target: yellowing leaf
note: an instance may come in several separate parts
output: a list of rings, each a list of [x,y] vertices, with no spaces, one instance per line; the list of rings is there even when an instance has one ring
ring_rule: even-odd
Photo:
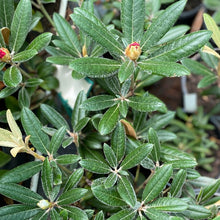
[[[14,147],[12,148],[17,147],[19,146],[14,142],[10,141],[0,141],[0,146],[7,147]]]
[[[209,15],[205,13],[204,16],[204,20],[208,30],[209,30],[213,32],[212,37],[212,38],[217,46],[218,46],[219,49],[220,47],[220,31],[216,23],[213,18]]]
[[[16,157],[17,153],[22,152],[24,152],[22,151],[26,148],[22,147],[15,147],[11,149],[10,152],[13,157]]]
[[[214,50],[211,48],[207,46],[204,46],[202,50],[203,52],[214,55],[215,56],[219,59],[220,59],[220,55]]]
[[[123,124],[127,135],[132,137],[136,139],[137,139],[137,135],[135,130],[131,124],[127,121],[123,119],[122,119],[119,121]]]
[[[19,139],[22,139],[22,134],[17,124],[14,119],[12,114],[10,110],[8,109],[6,113],[6,115],[8,123],[13,135],[14,136]]]
[[[13,141],[12,137],[11,139],[12,132],[9,131],[4,129],[0,128],[0,142],[3,141]]]

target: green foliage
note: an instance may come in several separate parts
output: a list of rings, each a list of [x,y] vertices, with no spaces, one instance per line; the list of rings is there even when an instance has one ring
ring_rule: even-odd
[[[159,11],[162,1],[126,0],[109,2],[121,10],[120,17],[111,20],[115,15],[108,11],[102,22],[94,12],[94,1],[77,1],[79,5],[70,16],[77,31],[59,14],[54,13],[52,23],[50,17],[46,16],[57,32],[57,37],[48,32],[40,34],[30,42],[26,42],[26,37],[36,20],[31,18],[31,0],[21,0],[14,11],[14,1],[0,1],[0,24],[11,29],[8,45],[1,32],[0,44],[8,49],[11,57],[7,62],[1,61],[1,79],[6,87],[0,91],[0,97],[11,99],[16,106],[8,103],[15,111],[0,112],[2,121],[7,122],[10,129],[0,127],[0,146],[10,147],[12,156],[16,157],[17,153],[27,153],[39,160],[26,163],[4,172],[0,177],[0,193],[6,197],[19,202],[19,204],[7,205],[0,208],[0,219],[46,219],[103,220],[107,218],[111,220],[153,219],[206,219],[217,216],[215,206],[217,199],[215,195],[220,185],[219,180],[206,182],[195,169],[197,162],[193,156],[177,148],[176,139],[181,136],[173,127],[175,113],[167,110],[166,105],[156,97],[148,92],[145,86],[164,77],[182,76],[189,74],[189,70],[178,61],[182,60],[183,65],[188,62],[187,57],[193,54],[207,43],[211,35],[211,31],[201,31],[185,35],[188,26],[173,27],[186,4],[185,0],[178,1],[162,11]],[[72,76],[79,78],[88,77],[95,81],[94,89],[90,91],[88,99],[84,91],[79,92],[70,117],[45,98],[46,90],[54,90],[59,84],[53,75],[55,68],[51,64],[67,65],[73,70]],[[37,193],[19,184],[36,174],[41,178],[42,192]],[[191,122],[203,129],[209,128],[205,116],[201,115]],[[35,55],[45,49],[51,55],[46,62]],[[38,103],[37,94],[43,90],[43,95]],[[201,188],[197,196],[194,191],[194,187]],[[205,75],[211,72],[205,68],[202,73]],[[70,153],[61,153],[67,146]],[[151,14],[155,15],[151,21],[147,20]],[[18,101],[13,95],[18,90]],[[183,126],[179,127],[186,132],[190,131]],[[6,158],[0,165],[4,164],[10,159]],[[55,1],[41,1],[41,3],[50,3]],[[210,77],[207,82],[212,82],[214,78]],[[201,69],[200,65],[192,67]],[[20,120],[16,124],[15,119]],[[170,146],[172,141],[174,146]]]

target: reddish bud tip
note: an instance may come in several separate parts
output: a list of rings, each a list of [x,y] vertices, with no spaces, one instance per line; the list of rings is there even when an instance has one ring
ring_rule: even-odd
[[[0,59],[2,59],[6,54],[1,48],[0,51]]]
[[[5,62],[10,62],[11,61],[11,57],[10,53],[7,48],[2,48],[4,47],[0,48],[0,61]]]
[[[140,44],[136,42],[133,42],[133,43],[129,45],[129,47],[133,46],[140,46]],[[137,48],[138,47],[136,47],[136,48]]]
[[[130,59],[134,61],[136,61],[139,57],[141,53],[141,51],[140,44],[136,42],[132,42],[134,43],[129,44],[126,49],[125,51],[125,55]]]

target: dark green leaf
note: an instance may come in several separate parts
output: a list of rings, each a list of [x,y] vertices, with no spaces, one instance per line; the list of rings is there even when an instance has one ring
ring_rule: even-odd
[[[117,220],[121,219],[126,220],[133,220],[135,216],[137,211],[132,209],[124,209],[114,214],[109,218],[107,219],[110,220]]]
[[[81,106],[79,107],[85,109],[89,111],[97,111],[102,110],[106,108],[108,108],[114,105],[115,105],[116,99],[114,96],[108,95],[100,95],[98,96],[94,96],[90,98],[83,102]]]
[[[181,169],[175,174],[175,175],[172,182],[170,190],[170,192],[173,198],[174,197],[179,197],[181,196],[183,184],[185,183],[187,174],[185,170]]]
[[[202,206],[196,205],[189,205],[187,209],[188,210],[186,210],[182,212],[184,216],[188,217],[190,219],[206,219],[211,216],[211,211],[207,209]]]
[[[218,77],[219,76],[217,76],[213,74],[214,75],[209,75],[204,77],[198,84],[198,88],[203,88],[208,86],[212,84],[217,81]]]
[[[58,198],[57,203],[60,205],[66,205],[71,204],[79,200],[85,195],[88,190],[87,189],[75,188],[76,189],[72,189],[65,192],[61,194],[62,195]]]
[[[0,181],[1,183],[5,183],[9,182],[18,183],[28,179],[40,171],[42,166],[42,162],[36,161],[32,161],[18,166],[12,169],[3,175],[1,176]]]
[[[188,207],[187,203],[182,200],[178,198],[173,198],[163,197],[165,198],[160,198],[156,200],[149,204],[150,207],[156,210],[162,211],[177,212],[183,211],[187,209]]]
[[[41,178],[42,182],[42,184],[44,191],[45,195],[49,198],[51,198],[51,196],[53,188],[53,179],[52,166],[51,168],[50,163],[47,157],[44,161],[43,165]]]
[[[4,73],[3,78],[4,84],[9,87],[14,87],[18,86],[19,82],[20,84],[22,80],[22,76],[20,71],[17,67],[13,66],[11,66],[11,67],[7,69]]]
[[[125,177],[121,176],[120,178],[119,176],[119,181],[117,187],[118,192],[121,197],[129,206],[134,207],[136,204],[137,200],[135,192],[133,187],[130,182],[127,178],[128,177]]]
[[[52,209],[50,212],[50,216],[51,220],[60,220],[61,218],[61,217],[56,210],[57,209]]]
[[[109,174],[104,183],[104,185],[106,189],[110,188],[114,186],[118,178],[118,175],[114,172],[113,172]]]
[[[39,208],[35,206],[32,206],[20,204],[16,204],[14,205],[10,205],[4,206],[0,208],[0,216],[1,220],[6,220],[23,219],[29,219],[33,216],[35,215],[39,212]]]
[[[10,28],[13,16],[14,10],[14,1],[12,0],[1,0],[0,3],[0,25],[1,27],[5,27]]]
[[[45,118],[53,125],[58,129],[63,126],[67,128],[65,129],[70,129],[68,124],[61,114],[55,110],[55,109],[48,105],[44,104],[42,104],[40,108],[41,108],[41,111]]]
[[[148,132],[148,137],[149,143],[153,144],[153,148],[151,152],[152,159],[156,162],[158,163],[160,160],[160,150],[161,152],[160,148],[161,148],[157,133],[153,128],[150,128]]]
[[[154,220],[159,220],[157,219],[164,220],[168,220],[170,216],[167,214],[163,212],[161,212],[152,208],[148,208],[145,212],[146,215],[149,219]]]
[[[43,199],[40,195],[34,192],[27,188],[17,184],[13,183],[0,183],[0,193],[5,196],[19,202],[30,205],[36,205],[39,201]]]
[[[117,167],[117,159],[115,154],[111,147],[105,143],[104,144],[103,149],[105,157],[106,157],[106,159],[111,167],[115,167],[113,168]]]
[[[13,51],[18,52],[25,40],[29,30],[31,23],[32,14],[31,1],[29,0],[20,0],[15,11],[12,22],[11,27],[11,34],[10,39],[9,46],[12,52]]]
[[[101,212],[98,212],[94,219],[95,220],[104,220],[104,216],[103,211],[99,211]]]
[[[197,163],[195,159],[187,160],[189,159],[185,160],[183,159],[179,159],[177,160],[173,160],[166,163],[166,164],[170,164],[174,167],[173,168],[185,169],[183,168],[193,168],[198,165],[197,164]]]
[[[121,44],[115,39],[113,34],[109,31],[107,29],[103,23],[99,20],[92,14],[82,9],[78,8],[74,10],[74,14],[70,16],[78,27],[87,34],[100,44],[109,51],[114,54],[122,55],[124,51],[123,50]]]
[[[51,155],[57,154],[56,153],[59,148],[60,148],[64,138],[64,136],[66,132],[66,127],[64,126],[62,127],[60,127],[55,133],[52,137],[51,140],[49,147],[49,151]]]
[[[105,135],[110,133],[111,132],[112,132],[116,125],[118,121],[119,117],[119,105],[115,105],[108,109],[100,121],[98,127],[98,129],[101,135]]]
[[[11,160],[11,156],[9,154],[5,153],[2,151],[0,151],[0,167],[4,166],[6,164]],[[0,180],[2,178],[1,176]]]
[[[126,101],[122,100],[120,103],[119,108],[120,113],[122,116],[122,117],[126,118],[128,111],[128,103]]]
[[[135,166],[141,162],[151,151],[153,146],[150,144],[144,144],[139,147],[138,147],[129,153],[122,162],[120,168],[124,170],[129,169]]]
[[[142,50],[146,50],[150,47],[154,46],[168,31],[174,24],[183,10],[186,3],[186,1],[185,0],[181,0],[170,6],[163,12],[153,21],[151,25],[148,29],[143,36],[141,40],[141,46]]]
[[[69,45],[69,47],[73,49],[75,51],[75,55],[78,57],[81,57],[81,49],[79,41],[77,36],[75,32],[72,28],[70,24],[60,15],[56,13],[54,13],[53,18],[55,25],[57,31],[62,40]]]
[[[65,55],[58,55],[56,56],[48,57],[46,60],[47,62],[59,65],[69,65],[71,61],[72,62],[73,61],[73,57]],[[82,78],[85,76],[81,77]]]
[[[72,113],[71,122],[73,129],[75,129],[76,125],[80,120],[86,116],[86,112],[85,109],[81,109],[79,106],[86,100],[86,95],[84,91],[85,90],[83,90],[79,92],[76,99]]]
[[[141,38],[143,34],[144,25],[145,15],[145,1],[143,0],[137,0],[139,1],[133,0],[123,0],[121,4],[121,18],[122,30],[124,37],[126,40],[128,44],[133,43],[134,41],[138,42]]]
[[[47,152],[49,144],[49,139],[47,135],[41,130],[42,126],[41,122],[39,120],[34,114],[32,111],[25,107],[24,107],[21,112],[21,118],[22,124],[26,134],[29,135],[31,135],[30,140],[36,149],[43,153],[47,154]]]
[[[68,215],[71,219],[78,220],[88,220],[88,218],[85,212],[79,208],[72,206],[65,206],[63,207],[66,211],[67,209]]]
[[[117,207],[126,206],[126,204],[121,198],[117,191],[114,187],[109,189],[105,189],[104,184],[105,178],[99,178],[99,179],[94,180],[91,188],[94,195],[98,200],[105,204],[110,206]]]
[[[65,165],[68,164],[73,164],[79,161],[80,160],[80,156],[73,154],[64,154],[66,155],[61,155],[57,157],[56,158],[57,163]]]
[[[117,61],[104,58],[94,58],[86,57],[84,58],[76,59],[70,63],[70,68],[80,73],[85,76],[96,78],[102,78],[110,76],[115,74],[118,69],[119,69],[121,64]]]
[[[81,169],[78,169],[71,174],[66,182],[64,189],[64,192],[68,191],[72,188],[76,187],[77,183],[78,184],[82,177],[84,172],[84,170],[80,168]]]
[[[52,33],[48,33],[46,32],[44,33],[43,33],[38,36],[30,43],[26,49],[27,50],[36,50],[38,53],[44,49],[50,42],[52,35]]]
[[[187,75],[191,74],[190,73],[188,69],[182,65],[173,62],[157,61],[146,60],[139,63],[138,64],[141,70],[149,72],[150,74],[154,74],[163,76],[168,77],[177,77]]]
[[[26,83],[25,81],[25,86],[28,87],[33,87],[38,86],[44,81],[42,79],[38,78],[29,78],[31,79],[27,79]]]
[[[135,68],[134,66],[134,62],[131,60],[126,60],[120,67],[118,73],[118,77],[121,83],[128,79],[134,72]]]
[[[19,90],[18,96],[18,100],[20,108],[26,107],[29,108],[30,106],[30,96],[26,88],[25,90],[25,87],[21,87],[23,88]]]
[[[38,53],[37,50],[33,49],[28,49],[30,50],[25,50],[21,52],[14,55],[12,59],[13,62],[18,63],[24,62],[27,61],[32,58]]]
[[[187,57],[195,53],[196,52],[203,46],[207,43],[210,38],[210,32],[208,31],[197,31],[199,32],[194,32],[179,38],[175,39],[174,41],[170,42],[165,45],[161,47],[150,55],[150,60],[161,61],[175,62],[181,59],[182,58]]]
[[[167,111],[166,107],[164,103],[154,96],[149,94],[148,96],[136,96],[129,98],[128,103],[129,106],[135,110],[143,112],[151,112],[156,111],[165,112]]]
[[[101,174],[106,174],[110,173],[111,169],[108,165],[100,161],[92,159],[83,159],[79,162],[82,167],[91,172]]]
[[[168,182],[172,174],[172,165],[163,165],[161,168],[156,171],[147,184],[144,190],[142,197],[143,201],[146,203],[157,197],[161,192]]]

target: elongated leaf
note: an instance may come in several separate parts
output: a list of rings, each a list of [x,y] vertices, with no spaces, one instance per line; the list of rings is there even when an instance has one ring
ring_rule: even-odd
[[[106,174],[110,173],[111,169],[108,165],[100,161],[92,159],[84,159],[79,162],[81,166],[89,171],[93,172],[94,173],[102,174]]]
[[[30,140],[34,147],[41,152],[46,154],[49,144],[49,137],[41,130],[42,126],[41,122],[39,120],[34,114],[32,111],[25,107],[24,107],[21,112],[21,119],[23,127],[27,135],[31,135]]]
[[[119,179],[119,181],[117,187],[118,192],[121,197],[129,206],[134,207],[136,204],[137,200],[135,192],[133,187],[130,182],[127,178],[128,177],[123,177],[122,175]]]
[[[113,151],[114,151],[118,161],[120,161],[124,155],[125,151],[126,138],[125,131],[124,127],[121,122],[119,122],[116,127],[112,134],[111,144]]]
[[[78,27],[87,34],[100,44],[110,52],[114,54],[123,55],[123,50],[121,44],[115,39],[113,34],[109,31],[107,29],[101,21],[99,20],[93,15],[87,11],[78,8],[74,10],[74,14],[70,16]]]
[[[150,219],[152,220],[156,220],[160,219],[161,220],[165,220],[169,219],[170,216],[167,214],[163,212],[161,212],[152,208],[148,208],[145,212],[146,216]]]
[[[58,198],[57,203],[60,205],[67,205],[75,202],[79,200],[85,195],[88,190],[86,189],[77,188],[69,190],[64,193]]]
[[[73,154],[63,154],[65,155],[61,155],[57,157],[56,156],[56,161],[60,164],[65,164],[63,165],[68,164],[73,164],[79,161],[80,160],[80,156]]]
[[[24,62],[32,58],[38,53],[37,50],[33,49],[28,49],[30,50],[26,50],[16,54],[16,55],[13,56],[12,61],[16,63]]]
[[[81,57],[81,49],[79,41],[77,36],[75,32],[72,28],[70,24],[60,15],[56,13],[54,13],[53,18],[55,25],[57,31],[62,40],[66,43],[75,51],[75,55],[78,57]]]
[[[212,38],[217,46],[218,46],[219,49],[220,47],[220,32],[219,28],[212,17],[209,15],[205,13],[203,16],[204,18],[204,20],[208,30],[211,30],[213,32],[212,37]]]
[[[184,58],[181,62],[193,73],[197,75],[207,76],[208,75],[213,75],[213,72],[208,68],[202,64],[194,60],[188,58]]]
[[[109,189],[105,189],[104,184],[105,178],[99,178],[99,179],[94,180],[91,188],[94,195],[98,200],[105,204],[110,206],[117,207],[126,206],[126,204],[121,198],[117,191],[114,187]]]
[[[174,197],[180,197],[181,195],[183,185],[185,182],[187,174],[185,170],[182,169],[180,170],[176,173],[174,177],[171,185],[170,192],[173,198]]]
[[[134,72],[135,68],[134,66],[134,62],[131,60],[126,60],[121,66],[119,69],[118,76],[119,79],[121,83],[128,79]]]
[[[33,87],[38,86],[44,81],[42,79],[38,78],[29,78],[31,79],[27,79],[26,83],[25,81],[25,86],[28,87]]]
[[[188,205],[188,206],[187,210],[183,211],[184,216],[188,217],[190,219],[206,219],[211,215],[211,211],[207,209],[202,206],[196,205]]]
[[[66,132],[66,127],[64,126],[62,127],[56,131],[56,132],[52,137],[49,147],[49,150],[50,154],[53,154],[51,155],[55,154],[61,145],[64,138],[64,136]]]
[[[6,220],[23,219],[29,219],[33,216],[35,215],[39,212],[39,208],[35,206],[32,206],[20,204],[16,204],[14,205],[10,205],[4,206],[0,208],[0,216],[1,220]]]
[[[145,1],[143,0],[135,1],[137,0],[123,0],[121,6],[121,18],[122,30],[124,37],[126,40],[128,44],[129,44],[135,41],[139,41],[143,33],[144,24],[145,14]]]
[[[167,211],[174,212],[178,212],[186,210],[188,206],[187,203],[180,199],[176,198],[172,198],[164,197],[165,198],[160,198],[156,200],[149,204],[150,207],[156,209],[154,210]]]
[[[161,61],[175,62],[181,59],[182,58],[187,57],[193,54],[206,44],[210,38],[211,34],[209,31],[197,31],[199,32],[194,32],[192,33],[176,39],[174,41],[170,42],[165,45],[161,47],[150,55],[150,60]]]
[[[97,111],[102,110],[106,108],[108,108],[114,105],[115,103],[115,97],[110,95],[101,95],[97,96],[94,96],[90,98],[83,102],[83,104],[79,107],[85,109],[89,111]]]
[[[148,132],[148,137],[149,143],[153,144],[153,148],[151,152],[152,159],[156,162],[159,162],[160,160],[160,144],[157,133],[153,128],[150,128]]]
[[[43,165],[41,179],[42,181],[42,185],[44,190],[45,195],[49,198],[51,197],[51,195],[53,187],[53,179],[52,166],[51,168],[50,163],[47,157],[44,161]]]
[[[38,53],[44,49],[50,42],[52,35],[52,33],[48,33],[46,32],[38,36],[30,43],[26,49],[27,50],[36,50]]]
[[[86,95],[84,91],[82,89],[82,92],[81,90],[77,96],[74,107],[72,112],[71,123],[74,130],[76,126],[76,125],[80,120],[86,116],[86,112],[85,109],[81,109],[79,106],[86,100]]]
[[[111,167],[116,167],[117,165],[117,159],[115,154],[111,147],[105,143],[104,144],[103,149],[106,159]]]
[[[18,183],[28,179],[40,171],[42,166],[42,162],[36,161],[32,161],[18,166],[5,173],[5,174],[0,177],[0,181],[1,183],[5,183],[9,182]]]
[[[50,212],[50,216],[51,220],[60,220],[61,217],[56,210],[57,209],[52,209]]]
[[[117,220],[121,219],[126,220],[133,220],[135,216],[137,211],[136,210],[128,209],[124,209],[114,214],[109,218],[107,219],[110,220]]]
[[[144,96],[134,96],[128,99],[128,105],[135,110],[142,112],[151,112],[155,111],[166,112],[166,107],[164,103],[154,96],[149,94],[150,95]]]
[[[202,199],[201,197],[200,201],[203,202],[207,200],[213,196],[215,192],[219,189],[220,185],[220,180],[218,180],[213,184],[208,186],[201,190],[203,191],[202,195]]]
[[[22,76],[19,69],[17,67],[13,66],[12,66],[9,68],[4,72],[3,79],[4,84],[9,87],[17,87],[20,82],[21,84],[22,78]]]
[[[88,218],[85,212],[79,208],[72,206],[63,206],[64,209],[68,212],[68,216],[72,219],[77,220],[88,220]]]
[[[13,18],[14,8],[14,1],[12,0],[1,0],[0,3],[0,26],[2,27],[6,27],[10,28],[12,19]]]
[[[129,153],[122,162],[120,167],[124,170],[129,169],[135,166],[141,162],[151,151],[153,146],[150,144],[144,144],[139,147],[138,147]]]
[[[188,75],[190,74],[189,70],[185,67],[179,64],[173,62],[157,61],[150,61],[146,60],[148,61],[143,61],[138,64],[141,69],[141,70],[149,72],[153,74],[155,74],[167,77],[172,77],[177,76],[177,77],[181,76]]]
[[[84,170],[80,168],[78,169],[71,174],[66,182],[64,189],[64,193],[65,192],[76,186],[81,179],[83,175],[84,171]]]
[[[161,44],[165,43],[169,41],[177,39],[177,38],[182,36],[191,28],[187,25],[177,25],[173,27],[161,38],[161,39],[158,43],[158,45]]]
[[[118,177],[116,173],[112,172],[113,173],[109,174],[104,183],[104,185],[106,189],[110,188],[114,186],[118,178]]]
[[[172,174],[172,165],[163,165],[161,168],[156,171],[151,179],[150,179],[145,188],[142,197],[143,201],[146,203],[157,197],[161,192],[168,182]]]
[[[19,202],[26,204],[32,205],[36,205],[41,199],[43,199],[40,195],[34,192],[27,188],[17,184],[13,183],[0,183],[0,193],[7,197]]]
[[[40,108],[41,108],[41,111],[45,118],[53,125],[58,129],[63,126],[67,128],[68,130],[70,129],[68,124],[61,114],[56,111],[55,109],[48,105],[44,104],[42,104]]]
[[[98,129],[101,135],[105,135],[110,133],[111,132],[112,132],[116,125],[118,121],[119,117],[119,105],[115,105],[108,109],[100,121],[98,127]]]
[[[46,60],[47,62],[60,65],[68,65],[74,60],[73,57],[65,55],[58,55],[56,56],[48,57]]]
[[[110,76],[116,73],[116,72],[119,68],[121,64],[117,61],[103,58],[94,58],[87,57],[83,58],[77,59],[70,63],[70,68],[71,68],[85,76],[96,78],[101,78]]]
[[[146,50],[150,47],[154,46],[168,31],[174,24],[184,8],[186,2],[185,0],[181,0],[174,4],[173,4],[170,6],[153,21],[151,25],[148,29],[143,36],[141,40],[141,46],[142,50]],[[163,24],[163,25],[160,24],[164,23]]]
[[[32,14],[31,1],[29,0],[20,0],[15,11],[12,22],[11,27],[11,35],[10,39],[9,46],[11,49],[11,51],[15,51],[16,52],[20,49],[24,42],[28,33],[31,22]]]
[[[18,97],[18,103],[20,107],[21,108],[25,107],[29,108],[30,106],[30,95],[26,88],[24,87],[23,87],[19,90]]]
[[[216,81],[218,77],[217,76],[213,74],[214,75],[210,75],[206,76],[199,82],[198,87],[199,88],[203,88],[208,86],[212,84]]]

